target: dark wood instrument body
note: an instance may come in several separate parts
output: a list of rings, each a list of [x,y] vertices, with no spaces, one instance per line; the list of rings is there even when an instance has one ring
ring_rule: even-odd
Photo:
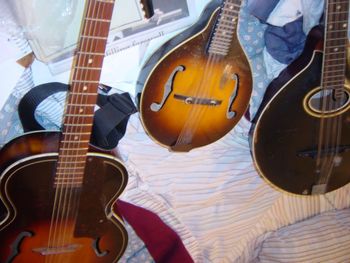
[[[213,59],[208,53],[208,44],[219,13],[219,5],[221,1],[213,1],[205,10],[197,23],[187,30],[167,42],[151,57],[142,70],[139,79],[138,85],[143,87],[140,102],[140,111],[142,122],[148,134],[159,143],[173,150],[180,151],[188,151],[193,148],[209,144],[219,139],[232,129],[245,112],[250,99],[252,82],[251,71],[249,63],[237,37],[236,30],[227,56]],[[220,101],[220,105],[215,106],[186,103],[184,99],[179,99],[179,96],[197,98]],[[172,84],[172,90],[161,109],[157,111],[151,110],[152,104],[161,102],[165,91],[165,87],[170,80]],[[175,146],[181,136],[186,133],[190,134],[188,145],[181,145]],[[229,101],[234,91],[237,84],[237,93],[232,105]],[[235,117],[227,118],[227,111],[235,111]],[[174,76],[174,70],[179,67],[183,67],[183,71],[178,71]],[[236,81],[231,78],[234,74],[238,76]]]
[[[64,221],[64,233],[59,233],[56,239],[60,240],[64,238],[65,242],[61,247],[70,246],[75,247],[73,251],[44,256],[35,250],[48,247],[48,238],[51,222],[53,207],[59,203],[55,198],[56,187],[53,180],[58,156],[57,152],[60,134],[55,132],[33,132],[17,138],[5,145],[0,154],[0,182],[1,200],[6,210],[5,217],[0,225],[0,262],[48,262],[47,259],[57,262],[116,262],[125,250],[127,243],[127,234],[120,219],[112,210],[112,205],[125,187],[127,182],[127,174],[123,165],[112,156],[95,152],[89,152],[87,158],[86,169],[82,188],[65,188],[63,196],[60,200],[72,201],[75,197],[79,198],[78,206],[63,206],[68,208]],[[109,253],[103,254],[106,250]]]
[[[320,118],[312,116],[306,111],[303,102],[308,93],[320,86],[323,54],[319,49],[322,35],[321,29],[314,29],[307,41],[303,54],[275,79],[268,88],[258,112],[254,119],[250,134],[251,149],[253,158],[258,171],[266,180],[279,189],[291,193],[303,195],[311,195],[312,186],[317,183],[318,177],[316,170],[316,157],[302,155],[307,151],[317,151],[319,140]],[[340,188],[350,182],[350,151],[346,150],[340,153],[341,159],[340,165],[334,165],[327,187],[326,192]],[[350,111],[348,110],[341,114],[340,119],[341,134],[340,141],[341,146],[350,146]],[[332,121],[340,115],[327,118],[327,121]]]

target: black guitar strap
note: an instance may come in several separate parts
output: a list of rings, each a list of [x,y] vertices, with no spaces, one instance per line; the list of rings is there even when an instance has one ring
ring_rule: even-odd
[[[108,95],[99,94],[97,100],[97,104],[100,108],[95,113],[91,141],[92,144],[100,148],[107,149],[112,149],[117,146],[120,139],[124,136],[130,115],[136,112],[137,110],[129,94],[129,93],[116,94]],[[35,118],[35,110],[40,103],[53,94],[60,92],[68,91],[69,86],[65,84],[56,82],[52,82],[36,86],[23,96],[19,103],[18,108],[19,117],[25,132],[37,130],[45,130],[45,128],[40,125]]]

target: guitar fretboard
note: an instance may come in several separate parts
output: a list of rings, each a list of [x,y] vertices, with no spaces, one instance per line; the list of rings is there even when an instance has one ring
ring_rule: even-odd
[[[224,56],[228,54],[233,36],[236,28],[241,4],[241,0],[225,0],[222,5],[220,14],[215,27],[215,30],[208,49],[209,54],[212,54]]]
[[[55,186],[81,186],[85,167],[86,157],[89,145],[93,121],[94,110],[97,98],[97,92],[103,61],[110,23],[113,11],[114,1],[108,0],[89,0],[87,5],[80,35],[80,40],[77,48],[70,88],[67,100],[65,113],[63,121],[62,137],[61,137],[55,182]]]
[[[324,60],[322,80],[322,87],[325,89],[335,89],[335,96],[342,96],[343,94],[344,83],[346,63],[346,50],[348,39],[348,26],[349,4],[349,0],[329,0],[326,7],[326,15],[327,13],[326,22],[324,48]]]

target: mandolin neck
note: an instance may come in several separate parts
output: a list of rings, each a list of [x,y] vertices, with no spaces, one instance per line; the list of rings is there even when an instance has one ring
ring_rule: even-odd
[[[63,123],[62,135],[59,148],[59,155],[55,183],[56,186],[68,186],[77,187],[82,185],[86,159],[86,155],[89,147],[90,138],[93,122],[94,109],[96,104],[98,87],[109,30],[110,23],[113,11],[114,1],[110,0],[88,0],[86,7],[79,42],[74,63],[69,95],[67,99]]]
[[[348,40],[348,26],[349,4],[349,0],[336,1],[338,0],[330,0],[326,2],[326,21],[324,47],[324,54],[322,78],[322,85],[323,89],[331,89],[335,90],[335,96],[343,96],[344,83],[346,64],[346,52]]]
[[[224,0],[221,7],[220,14],[217,20],[214,31],[209,46],[208,53],[214,55],[225,56],[228,54],[237,24],[241,4],[241,0]]]

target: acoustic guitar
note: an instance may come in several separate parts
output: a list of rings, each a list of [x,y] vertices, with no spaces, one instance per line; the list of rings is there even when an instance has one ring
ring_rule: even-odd
[[[326,10],[325,14],[326,24],[325,29],[315,28],[310,32],[302,55],[282,72],[279,77],[270,84],[265,95],[261,106],[253,122],[251,133],[251,151],[258,173],[275,187],[285,192],[301,195],[312,195],[323,194],[340,188],[350,182],[350,95],[349,74],[349,59],[346,63],[346,55],[349,51],[347,34],[348,30],[349,1],[342,1],[330,0],[325,2]]]
[[[62,132],[32,132],[16,138],[5,145],[0,152],[0,195],[3,212],[3,217],[0,223],[0,263],[47,262],[73,262],[107,263],[116,262],[122,256],[127,244],[127,233],[120,219],[111,207],[126,186],[128,177],[126,169],[118,159],[108,153],[95,148],[89,144],[99,80],[114,3],[114,0],[87,0],[80,38],[72,74],[71,87],[67,100]]]
[[[137,89],[139,94],[139,105],[141,121],[146,131],[156,142],[172,151],[189,151],[194,148],[203,146],[214,142],[229,132],[243,115],[247,108],[251,94],[252,84],[252,76],[249,62],[237,36],[237,30],[241,0],[226,0],[222,1],[214,0],[209,3],[196,23],[161,46],[148,60],[142,68],[138,78]]]

